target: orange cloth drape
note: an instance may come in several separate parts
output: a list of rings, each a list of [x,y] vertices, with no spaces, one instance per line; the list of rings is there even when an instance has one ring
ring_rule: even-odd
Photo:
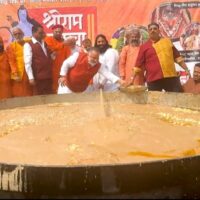
[[[52,78],[53,76],[53,91],[56,95],[58,87],[58,79],[60,74],[60,70],[63,63],[65,59],[67,59],[71,54],[71,49],[62,43],[64,42],[56,40],[54,37],[47,37],[46,36],[45,41],[52,52],[56,52],[56,56],[54,60],[53,61]]]
[[[5,52],[4,52],[0,54],[0,99],[3,99],[11,97],[11,89],[10,72],[10,68],[8,62],[7,56]]]

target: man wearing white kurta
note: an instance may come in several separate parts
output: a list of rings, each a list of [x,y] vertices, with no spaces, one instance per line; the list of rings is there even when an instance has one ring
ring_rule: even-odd
[[[112,48],[111,47],[108,43],[108,42],[105,36],[100,34],[100,35],[97,36],[95,43],[95,47],[98,47],[100,50],[100,63],[102,63],[105,69],[106,69],[110,72],[111,72],[118,77],[119,77],[119,69],[118,65],[119,61],[119,55],[118,51]],[[94,81],[93,86],[95,90],[97,90],[101,87],[102,87],[104,91],[109,91],[109,92],[118,90],[119,84],[113,83],[109,80],[104,77],[100,76],[102,75],[96,74],[93,80]]]
[[[59,83],[58,94],[69,93],[75,92],[76,93],[83,92],[87,92],[91,91],[91,88],[92,80],[95,74],[99,73],[100,74],[112,83],[123,85],[125,84],[125,82],[115,75],[107,70],[103,65],[99,63],[99,57],[100,51],[96,48],[91,48],[88,53],[88,54],[80,52],[77,52],[72,55],[67,59],[64,62],[61,68],[60,74],[61,78],[59,79]]]

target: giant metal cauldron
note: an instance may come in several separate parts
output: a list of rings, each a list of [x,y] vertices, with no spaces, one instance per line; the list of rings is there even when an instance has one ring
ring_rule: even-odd
[[[12,164],[0,163],[0,198],[137,198],[200,198],[200,155],[197,156],[168,160],[127,164],[81,166],[66,167],[60,166],[35,166],[16,164]],[[148,92],[138,92],[133,94],[118,92],[104,94],[105,101],[112,102],[131,102],[143,104],[155,104],[200,110],[200,95],[170,93]],[[90,102],[99,101],[99,94],[95,93],[93,94],[81,94],[40,96],[9,99],[4,101],[0,101],[0,109],[4,109],[49,103],[70,102]]]

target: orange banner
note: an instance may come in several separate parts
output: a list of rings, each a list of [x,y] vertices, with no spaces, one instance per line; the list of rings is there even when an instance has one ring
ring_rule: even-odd
[[[65,26],[64,34],[67,36],[71,34],[76,36],[79,40],[79,44],[85,37],[91,38],[94,43],[95,36],[100,33],[105,34],[115,48],[119,45],[120,37],[123,37],[123,34],[127,26],[135,24],[139,26],[143,32],[143,36],[144,40],[148,38],[146,27],[150,22],[155,21],[160,25],[161,33],[164,36],[170,37],[176,44],[177,48],[182,51],[197,50],[199,51],[200,47],[200,1],[188,1],[178,0],[165,3],[166,0],[113,0],[0,0],[0,10],[1,14],[0,19],[0,35],[4,37],[4,42],[7,44],[12,41],[11,28],[15,26],[21,27],[26,34],[26,36],[31,36],[31,28],[35,21],[41,23],[44,27],[47,34],[51,34],[51,28],[52,24],[61,24]],[[195,44],[191,43],[192,37],[197,40]],[[195,59],[200,60],[200,55],[196,55]],[[194,33],[197,35],[193,37]]]

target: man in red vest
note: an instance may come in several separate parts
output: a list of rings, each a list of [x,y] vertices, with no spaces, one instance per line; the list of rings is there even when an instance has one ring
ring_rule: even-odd
[[[44,41],[45,33],[42,26],[40,25],[36,25],[32,27],[32,31],[33,35],[31,41],[27,43],[25,43],[24,48],[24,59],[26,72],[28,76],[29,80],[29,83],[34,86],[35,91],[34,92],[35,95],[42,95],[51,94],[53,93],[52,88],[52,62],[50,50],[48,49],[47,45]]]
[[[85,92],[90,91],[91,82],[93,78],[93,76],[97,73],[99,73],[109,80],[113,83],[117,83],[120,85],[124,85],[125,81],[122,80],[118,77],[104,68],[99,62],[99,57],[100,53],[98,48],[93,47],[89,50],[87,54],[83,52],[77,52],[75,53],[67,59],[65,60],[61,68],[60,74],[61,78],[59,79],[60,85],[58,90],[58,94],[69,93],[76,92],[74,93]]]

